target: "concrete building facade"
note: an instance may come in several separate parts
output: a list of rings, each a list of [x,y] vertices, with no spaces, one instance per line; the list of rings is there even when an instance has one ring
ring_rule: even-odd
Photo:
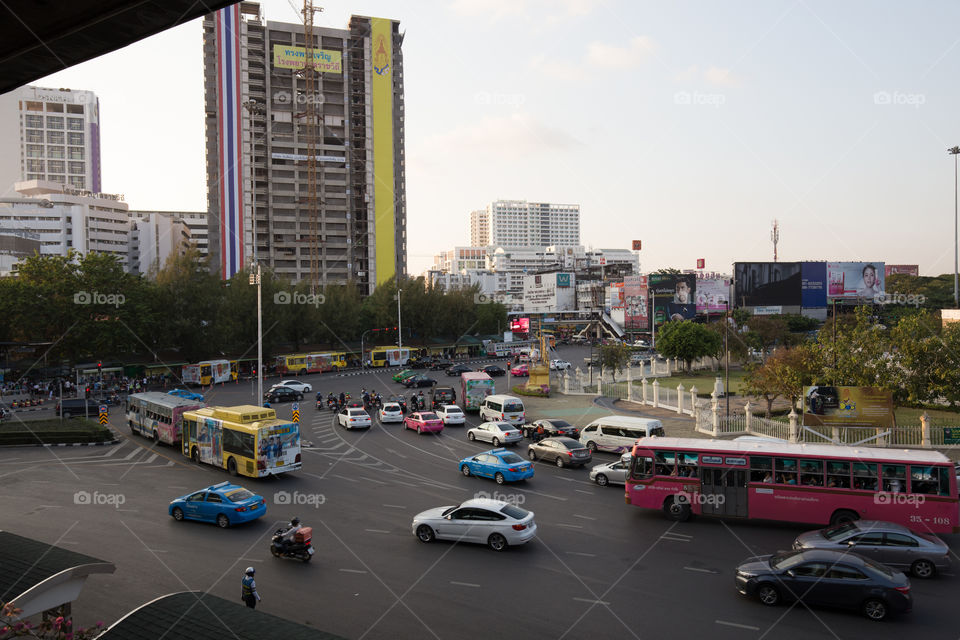
[[[542,247],[552,245],[580,245],[580,206],[575,204],[536,203],[523,200],[496,200],[481,210],[471,212],[470,221],[471,245],[478,246]]]

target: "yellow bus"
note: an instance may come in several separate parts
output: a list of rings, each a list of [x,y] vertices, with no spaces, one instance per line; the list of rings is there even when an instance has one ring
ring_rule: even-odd
[[[393,346],[388,347],[376,347],[370,350],[370,357],[369,366],[376,367],[399,366],[404,366],[410,361],[410,349]]]
[[[194,365],[184,365],[182,369],[182,379],[185,384],[192,384],[204,386],[226,382],[232,380],[231,363],[227,360],[207,360]]]
[[[299,375],[306,372],[306,354],[289,354],[277,356],[276,363],[278,373],[282,376],[295,375]]]
[[[229,407],[210,407],[184,412],[182,434],[182,454],[198,463],[203,463],[225,469],[232,475],[242,475],[252,477],[264,477],[301,469],[301,454],[299,424],[277,419],[274,409],[249,405],[241,405]]]

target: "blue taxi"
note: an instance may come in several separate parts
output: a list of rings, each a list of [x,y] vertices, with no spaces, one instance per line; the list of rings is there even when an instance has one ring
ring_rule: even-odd
[[[494,479],[499,484],[515,481],[525,480],[534,476],[534,469],[533,465],[516,454],[503,448],[498,448],[464,458],[459,463],[459,467],[462,474],[468,477],[472,475]]]
[[[225,481],[176,498],[169,505],[168,512],[177,521],[188,519],[215,523],[222,528],[260,518],[267,512],[264,497],[255,494],[241,486]]]
[[[205,397],[201,394],[182,389],[177,388],[167,392],[169,396],[171,395],[191,400],[203,401]]]

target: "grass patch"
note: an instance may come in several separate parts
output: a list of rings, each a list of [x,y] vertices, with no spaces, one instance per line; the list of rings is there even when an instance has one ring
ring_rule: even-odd
[[[952,411],[940,409],[928,409],[908,407],[903,407],[895,409],[896,424],[906,426],[917,425],[921,424],[920,417],[925,411],[931,419],[932,426],[960,426],[960,414]]]
[[[708,372],[689,374],[676,374],[669,377],[663,377],[659,378],[661,388],[668,387],[674,390],[681,382],[687,392],[694,386],[697,386],[698,397],[709,397],[714,388],[716,376],[720,375],[722,381],[724,375],[722,369],[716,373]],[[746,372],[740,369],[735,370],[731,369],[729,373],[729,390],[732,394],[739,395]],[[639,381],[634,378],[634,385],[640,385]],[[652,383],[652,379],[648,378],[648,385]]]
[[[18,420],[7,421],[0,425],[0,445],[49,444],[82,443],[109,441],[114,439],[113,433],[107,428],[102,426],[96,421],[83,418],[65,420],[55,419],[47,419],[22,422]]]
[[[512,388],[512,392],[517,395],[532,397],[549,397],[550,394],[549,387],[538,389],[528,390],[526,385],[517,385]]]

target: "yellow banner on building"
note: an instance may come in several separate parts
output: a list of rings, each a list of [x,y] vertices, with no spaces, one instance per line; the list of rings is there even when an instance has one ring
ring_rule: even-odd
[[[392,20],[371,17],[372,103],[374,167],[374,186],[376,253],[376,285],[380,284],[396,276],[396,262],[394,168],[393,92],[392,47]]]
[[[305,67],[306,51],[304,47],[275,44],[273,48],[273,68],[296,69],[301,69]],[[314,69],[319,72],[331,73],[342,74],[342,54],[338,51],[318,49],[313,49],[312,54]]]

